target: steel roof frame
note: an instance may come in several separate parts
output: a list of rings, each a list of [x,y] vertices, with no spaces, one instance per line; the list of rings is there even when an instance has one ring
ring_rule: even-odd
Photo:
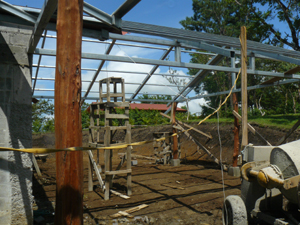
[[[152,75],[176,76],[187,77],[189,76],[166,74],[160,74],[154,73],[159,66],[200,69],[196,75],[191,78],[187,85],[180,90],[172,99],[166,102],[178,102],[195,99],[224,94],[228,94],[228,91],[196,96],[185,98],[199,83],[206,75],[212,71],[221,71],[233,73],[237,73],[240,68],[218,66],[219,62],[225,57],[233,58],[240,53],[240,42],[238,38],[229,37],[174,28],[121,20],[122,17],[132,9],[141,0],[127,0],[111,15],[108,14],[87,3],[84,3],[84,12],[91,16],[83,16],[84,23],[83,32],[83,36],[95,39],[97,42],[111,39],[110,45],[104,54],[81,53],[83,58],[101,60],[99,67],[96,69],[84,69],[95,71],[92,80],[82,82],[91,82],[86,90],[81,90],[85,93],[82,99],[82,103],[86,100],[96,100],[88,95],[92,90],[93,85],[101,71],[108,71],[102,69],[106,61],[111,61],[154,65],[149,73],[132,71],[110,71],[113,72],[142,74],[146,75],[143,81],[132,95],[127,101],[134,101],[136,97],[145,85],[154,85],[152,84],[146,84]],[[37,67],[33,86],[33,94],[36,89],[36,84],[37,80],[52,80],[49,78],[44,78],[38,77],[39,68],[43,67],[48,68],[56,68],[49,66],[40,66],[42,55],[56,56],[56,50],[44,49],[45,42],[47,37],[46,31],[50,30],[54,31],[56,26],[55,23],[56,19],[54,14],[57,7],[57,0],[46,0],[42,9],[37,9],[15,6],[0,0],[0,25],[7,25],[16,24],[20,26],[32,27],[32,34],[28,51],[29,55],[33,53],[39,55]],[[300,52],[295,51],[251,41],[247,41],[248,56],[270,59],[287,62],[300,65]],[[142,58],[132,58],[121,56],[109,55],[114,45],[118,44],[132,47],[151,48],[165,51],[159,60]],[[300,75],[255,70],[254,66],[250,66],[246,73],[251,74],[269,76],[289,79],[268,84],[264,84],[248,87],[248,90],[295,82],[299,82]],[[215,56],[205,64],[187,63],[181,61],[181,52],[192,52],[181,49],[204,50],[203,54],[210,54]],[[127,36],[121,35],[121,30],[133,33],[162,37],[167,39],[158,39],[151,37],[144,37],[131,35]],[[168,61],[164,60],[173,49],[175,47],[175,61]],[[36,47],[45,30],[41,48]],[[131,42],[136,43],[151,44],[146,46],[133,44]],[[128,82],[125,84],[136,85],[138,83],[132,83]],[[160,86],[172,86],[177,87],[174,85],[165,85],[161,84]],[[122,41],[127,43],[117,43],[117,41]],[[168,48],[156,47],[158,46],[165,46]],[[45,96],[43,97],[52,98],[52,96]],[[42,96],[34,95],[37,98]],[[235,92],[241,91],[236,89]]]

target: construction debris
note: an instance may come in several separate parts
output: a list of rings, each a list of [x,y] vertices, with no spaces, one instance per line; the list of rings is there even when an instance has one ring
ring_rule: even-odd
[[[185,190],[185,188],[171,185],[167,184],[160,184],[167,187],[170,187],[176,189]]]
[[[129,199],[130,197],[126,195],[124,195],[116,191],[112,190],[110,190],[111,193],[125,199]]]
[[[129,214],[137,211],[138,211],[147,207],[149,206],[145,204],[141,204],[143,205],[140,205],[136,207],[123,211],[119,211],[119,212],[110,216],[111,218],[115,218],[119,217],[124,216],[132,218],[133,216]]]

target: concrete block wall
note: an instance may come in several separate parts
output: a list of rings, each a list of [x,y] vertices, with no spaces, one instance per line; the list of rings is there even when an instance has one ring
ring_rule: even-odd
[[[0,147],[27,148],[32,147],[31,112],[31,66],[32,57],[27,55],[27,48],[31,34],[30,30],[0,26]],[[33,199],[32,190],[32,154],[10,151],[0,152],[0,225],[5,224],[33,224],[32,203]]]

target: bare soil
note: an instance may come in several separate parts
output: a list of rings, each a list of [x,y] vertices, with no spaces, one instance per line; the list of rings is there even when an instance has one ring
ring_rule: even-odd
[[[102,192],[99,187],[96,177],[94,177],[94,191],[87,192],[88,162],[88,156],[84,153],[84,224],[173,224],[222,224],[222,207],[224,196],[240,194],[240,179],[229,176],[226,172],[222,173],[219,166],[212,162],[202,150],[198,152],[194,143],[181,134],[181,166],[173,167],[169,165],[155,164],[154,160],[138,159],[138,165],[133,167],[132,187],[133,193],[131,198],[126,200],[112,194],[109,200],[105,201]],[[50,154],[46,160],[37,159],[42,173],[42,179],[34,173],[33,192],[35,199],[34,210],[35,224],[53,224],[54,219],[56,170],[55,169],[55,154]],[[206,145],[211,152],[225,164],[231,165],[233,150],[233,125],[221,125],[219,131],[222,144],[220,148],[217,124],[202,124],[198,129],[211,134],[214,138],[207,142],[207,138],[195,132],[190,132],[197,140]],[[155,126],[132,129],[132,138],[133,142],[153,139],[153,132],[171,132],[171,125]],[[271,128],[265,128],[254,126],[271,144],[275,144],[287,131],[279,130]],[[33,135],[33,147],[54,147],[55,140],[54,133]],[[134,218],[121,217],[115,220],[109,217],[113,214],[136,206],[147,203],[148,207],[133,213]],[[154,152],[153,143],[140,146],[134,146],[133,154],[153,157]],[[118,175],[113,181],[113,188],[120,193],[126,194],[126,175]],[[267,145],[258,138],[249,133],[249,142],[255,145]],[[126,150],[115,150],[113,158],[114,169],[120,161],[118,154]],[[88,146],[88,131],[83,131],[83,145]],[[287,142],[299,139],[299,130],[289,138]],[[183,190],[164,186],[165,184],[183,188]],[[116,140],[122,139],[123,132],[116,135]],[[103,156],[100,152],[100,165],[104,164]]]

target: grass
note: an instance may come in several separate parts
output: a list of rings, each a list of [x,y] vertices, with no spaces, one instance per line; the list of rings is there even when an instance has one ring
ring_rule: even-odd
[[[300,119],[300,114],[281,114],[279,115],[266,115],[262,117],[263,116],[248,116],[248,122],[251,124],[256,124],[263,127],[272,127],[280,129],[291,129],[296,122]],[[234,122],[234,118],[232,117],[228,117],[230,118],[220,118],[220,123],[230,124]],[[217,123],[218,120],[217,120],[216,116],[213,116],[213,118],[211,118],[205,121],[205,122],[210,123]],[[200,119],[196,120],[190,121],[188,122],[198,122],[202,120]]]

